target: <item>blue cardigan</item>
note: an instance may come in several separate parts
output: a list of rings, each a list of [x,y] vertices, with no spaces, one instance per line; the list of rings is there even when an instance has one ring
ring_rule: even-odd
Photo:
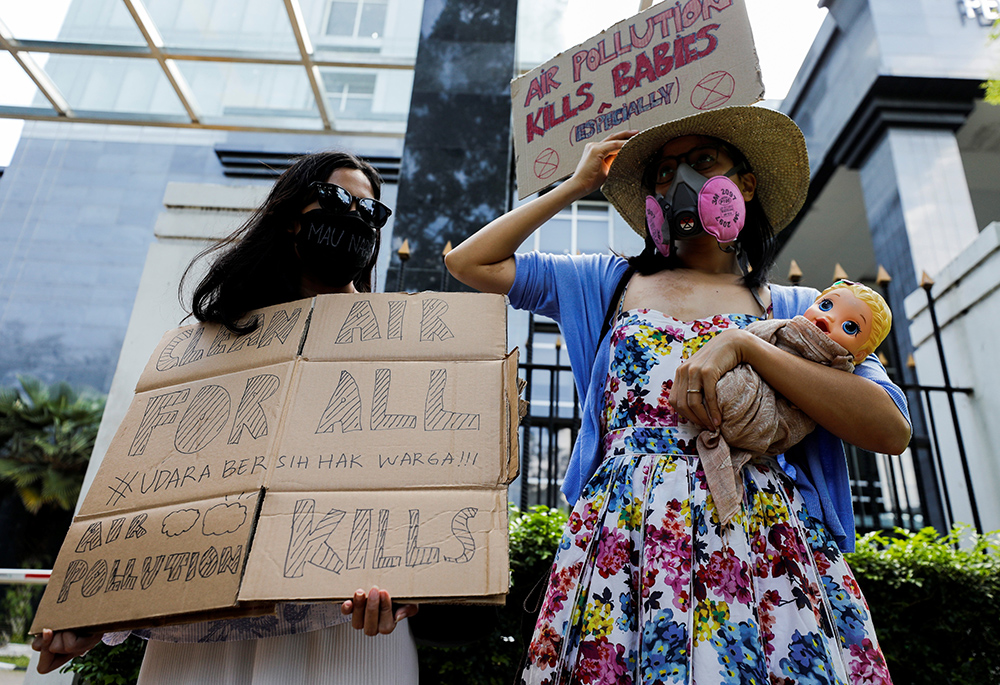
[[[549,317],[558,322],[561,327],[579,395],[583,398],[582,426],[572,453],[562,488],[569,502],[573,505],[600,462],[600,399],[609,366],[610,332],[600,341],[598,337],[617,284],[627,268],[626,260],[612,255],[556,255],[533,252],[516,255],[516,276],[509,295],[512,306]],[[798,487],[810,514],[822,520],[842,551],[854,551],[854,522],[847,464],[842,441],[821,427],[817,427],[796,449],[797,457],[792,464],[779,456],[779,462]],[[804,312],[819,294],[815,289],[770,285],[774,318],[791,318]],[[909,422],[905,395],[890,380],[875,355],[869,355],[854,371],[884,388]]]

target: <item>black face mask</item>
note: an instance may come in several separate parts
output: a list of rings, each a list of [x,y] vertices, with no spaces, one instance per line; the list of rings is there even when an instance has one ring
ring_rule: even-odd
[[[299,232],[295,236],[295,245],[305,273],[326,286],[340,288],[353,281],[371,261],[375,252],[376,230],[367,225],[356,211],[335,214],[322,209],[316,209],[301,215]]]

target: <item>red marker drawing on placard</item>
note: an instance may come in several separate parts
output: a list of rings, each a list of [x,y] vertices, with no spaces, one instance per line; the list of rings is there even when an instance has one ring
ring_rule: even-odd
[[[558,168],[559,162],[559,155],[553,148],[547,148],[539,153],[534,162],[534,173],[538,179],[543,180],[552,176]]]
[[[693,106],[700,110],[709,110],[720,106],[729,100],[735,92],[735,79],[726,71],[716,71],[702,78],[694,88],[690,99]]]

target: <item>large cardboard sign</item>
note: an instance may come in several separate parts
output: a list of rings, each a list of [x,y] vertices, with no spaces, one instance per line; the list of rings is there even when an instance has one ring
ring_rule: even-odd
[[[190,325],[165,334],[139,380],[135,396],[63,545],[32,628],[129,628],[269,612],[276,602],[350,598],[357,587],[386,586],[398,600],[498,602],[508,590],[506,485],[517,475],[517,354],[506,352],[506,305],[503,296],[455,293],[328,295],[253,312],[257,330],[240,337],[217,325]]]
[[[586,145],[618,130],[641,130],[656,124],[726,105],[748,105],[762,99],[764,90],[744,0],[689,0],[680,2],[661,2],[567,51],[513,81],[511,87],[518,194],[522,198],[572,174]]]

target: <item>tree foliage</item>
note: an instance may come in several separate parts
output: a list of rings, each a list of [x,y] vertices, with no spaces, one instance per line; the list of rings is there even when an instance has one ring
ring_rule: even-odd
[[[22,377],[17,387],[0,389],[0,482],[13,486],[27,511],[35,515],[44,507],[53,507],[67,511],[73,510],[79,494],[105,404],[104,398],[83,396],[64,383],[48,386],[36,380]]]
[[[985,89],[985,98],[986,102],[996,105],[1000,105],[1000,78],[991,78],[983,84]],[[990,40],[997,40],[1000,36],[1000,19],[994,22],[990,36]]]

